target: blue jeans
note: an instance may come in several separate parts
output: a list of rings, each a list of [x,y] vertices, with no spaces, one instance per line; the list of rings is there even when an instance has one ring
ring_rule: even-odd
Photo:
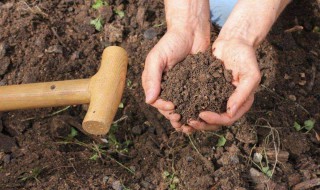
[[[231,12],[237,2],[237,0],[209,0],[210,5],[211,21],[221,27],[223,26]]]

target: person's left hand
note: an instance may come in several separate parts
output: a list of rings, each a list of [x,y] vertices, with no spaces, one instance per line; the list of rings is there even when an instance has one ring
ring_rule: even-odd
[[[199,116],[203,121],[198,121],[192,120],[187,124],[195,129],[200,130],[204,130],[208,131],[217,130],[222,126],[227,126],[231,125],[248,111],[252,105],[254,100],[254,94],[256,89],[260,83],[261,77],[260,71],[258,65],[254,47],[250,45],[244,41],[239,39],[225,40],[217,39],[214,43],[212,49],[215,56],[223,61],[225,68],[232,71],[233,79],[232,84],[237,87],[234,92],[229,99],[227,103],[227,109],[226,113],[222,113],[220,114],[212,112],[207,111],[201,112]]]

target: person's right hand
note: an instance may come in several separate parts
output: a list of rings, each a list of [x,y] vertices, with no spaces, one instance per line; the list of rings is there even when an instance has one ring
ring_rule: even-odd
[[[166,9],[166,13],[168,29],[166,33],[156,45],[149,53],[146,59],[145,66],[142,76],[142,83],[146,97],[146,102],[159,110],[159,112],[169,119],[173,127],[178,131],[189,133],[194,129],[186,125],[182,126],[179,122],[181,116],[173,111],[175,107],[173,103],[158,98],[160,97],[162,73],[170,69],[177,63],[183,60],[188,54],[195,54],[201,51],[205,51],[208,47],[210,43],[210,30],[209,13],[208,6],[205,6],[206,0],[202,4],[199,0],[192,3],[188,3],[183,0],[182,2],[174,1],[169,1]],[[195,11],[189,8],[199,6],[198,14],[191,13],[188,11]],[[176,10],[171,14],[170,9]]]

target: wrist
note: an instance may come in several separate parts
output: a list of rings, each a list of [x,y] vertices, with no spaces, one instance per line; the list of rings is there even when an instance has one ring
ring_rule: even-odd
[[[232,40],[239,40],[251,46],[256,48],[264,39],[275,21],[279,15],[290,1],[288,0],[275,0],[261,1],[243,0],[239,0],[221,31],[219,35],[219,39]]]
[[[208,0],[174,0],[176,1],[169,0],[165,0],[165,6],[166,18],[167,26],[168,30],[181,30],[195,32],[205,32],[210,31],[210,19],[209,4]]]

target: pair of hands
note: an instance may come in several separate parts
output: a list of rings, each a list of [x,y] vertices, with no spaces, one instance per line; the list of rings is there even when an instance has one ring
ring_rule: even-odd
[[[183,60],[189,54],[194,54],[200,51],[205,51],[208,47],[210,43],[210,37],[208,32],[191,32],[187,29],[168,29],[167,33],[165,34],[155,47],[151,50],[146,59],[145,66],[142,77],[142,82],[146,97],[146,102],[159,110],[159,112],[169,119],[172,125],[177,131],[181,131],[185,133],[191,133],[195,130],[217,130],[222,126],[230,125],[240,118],[244,114],[248,111],[253,103],[255,90],[259,84],[261,78],[258,66],[254,47],[240,38],[228,39],[218,38],[214,43],[212,47],[213,55],[222,60],[226,69],[232,70],[233,79],[232,84],[237,87],[227,102],[227,112],[221,114],[205,111],[200,113],[199,117],[203,120],[201,121],[191,121],[186,125],[179,124],[180,115],[174,112],[175,105],[171,102],[166,101],[159,98],[161,87],[160,88],[162,74],[173,67],[177,63]]]

